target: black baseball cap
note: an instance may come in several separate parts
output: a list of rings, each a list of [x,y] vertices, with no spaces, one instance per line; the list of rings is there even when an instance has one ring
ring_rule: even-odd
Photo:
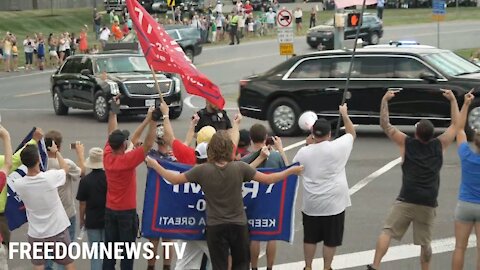
[[[114,149],[118,149],[126,140],[128,140],[130,133],[128,130],[121,130],[117,129],[111,133],[108,139],[108,142],[110,146]]]
[[[327,135],[331,132],[331,126],[330,122],[323,118],[319,118],[321,119],[316,120],[313,126],[312,127],[312,134],[317,137],[323,137]]]

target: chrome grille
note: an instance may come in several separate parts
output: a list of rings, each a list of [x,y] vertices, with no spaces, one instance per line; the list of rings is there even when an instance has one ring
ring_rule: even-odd
[[[143,96],[148,95],[146,96],[156,95],[158,94],[154,81],[143,81],[141,82],[124,82],[125,88],[129,95],[134,96]],[[170,92],[172,81],[159,81],[158,83],[160,87],[161,92],[165,95],[165,94]]]

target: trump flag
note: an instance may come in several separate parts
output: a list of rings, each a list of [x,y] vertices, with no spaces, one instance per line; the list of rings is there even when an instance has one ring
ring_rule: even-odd
[[[206,202],[200,186],[195,183],[187,183],[180,185],[172,185],[153,170],[149,169],[147,177],[142,222],[142,236],[148,238],[163,238],[189,240],[205,240],[206,214]],[[275,184],[267,185],[253,181],[244,183],[242,191],[243,201],[247,218],[251,240],[266,241],[272,240],[293,241],[295,200],[298,184],[298,176],[291,175],[285,179]],[[160,164],[168,170],[180,173],[187,171],[191,166],[159,160]],[[284,169],[273,169],[263,168],[258,170],[267,173],[277,172]]]
[[[219,108],[223,109],[225,102],[218,86],[213,83],[192,64],[181,48],[152,17],[136,0],[127,0],[127,5],[130,16],[137,33],[137,36],[147,61],[154,70],[179,74],[187,92],[191,94],[203,97]]]
[[[7,198],[5,210],[5,215],[8,221],[9,230],[12,231],[20,227],[27,222],[26,212],[25,207],[22,201],[18,196],[14,190],[13,185],[16,180],[21,178],[25,176],[27,172],[26,166],[22,165],[8,175],[7,182]],[[47,168],[48,157],[44,140],[41,140],[38,146],[39,150],[40,160],[40,167],[41,171],[45,171]],[[23,148],[33,137],[36,128],[33,128],[20,144],[15,151],[16,153]]]

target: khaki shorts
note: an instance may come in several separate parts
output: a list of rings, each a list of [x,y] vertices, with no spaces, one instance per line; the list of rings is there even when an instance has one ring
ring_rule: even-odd
[[[396,201],[393,205],[387,218],[384,225],[383,231],[388,234],[393,238],[400,241],[406,232],[410,224],[413,223],[413,239],[415,245],[429,245],[431,242],[432,227],[436,216],[436,212],[435,208],[426,206]]]
[[[70,239],[69,233],[67,228],[64,231],[57,235],[47,238],[39,239],[41,238],[35,238],[28,236],[28,241],[32,246],[35,242],[39,243],[43,243],[50,242],[55,243],[59,242],[64,243],[67,247],[71,244]],[[47,262],[44,258],[46,255],[43,250],[38,254],[38,255],[43,258],[39,259],[33,259],[33,248],[30,253],[32,257],[31,261],[33,265],[38,266],[43,265]],[[67,265],[73,263],[74,260],[68,256],[67,252],[67,256],[62,258],[56,258],[52,260],[55,262],[61,265]],[[56,250],[54,248],[53,254],[55,254]]]

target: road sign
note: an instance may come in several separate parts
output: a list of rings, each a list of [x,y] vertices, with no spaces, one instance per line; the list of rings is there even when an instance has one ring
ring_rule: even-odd
[[[293,28],[289,27],[285,27],[287,28],[278,28],[277,32],[278,42],[281,43],[293,43],[294,39],[294,33]]]
[[[288,10],[283,10],[279,11],[277,18],[277,25],[278,23],[277,32],[278,41],[279,43],[280,55],[294,55],[294,47],[293,43],[294,41],[293,18],[292,13]]]
[[[433,0],[433,5],[432,3],[433,10],[433,14],[432,16],[435,21],[442,21],[445,19],[446,11],[446,4],[445,0]]]
[[[294,50],[293,43],[280,43],[279,50],[280,48],[280,55],[292,55],[294,54]]]
[[[277,20],[279,28],[291,27],[293,26],[292,22],[293,18],[292,13],[288,10],[282,10],[278,13]]]
[[[168,7],[174,7],[175,5],[175,0],[167,0],[167,3]]]

